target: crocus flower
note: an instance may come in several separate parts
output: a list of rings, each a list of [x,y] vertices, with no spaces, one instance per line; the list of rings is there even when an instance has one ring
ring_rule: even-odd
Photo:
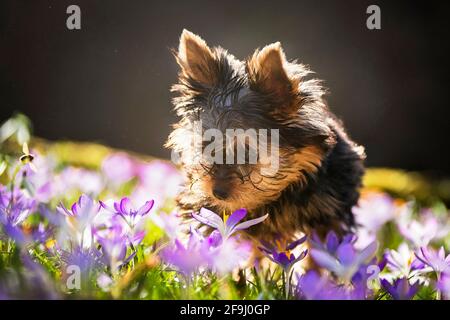
[[[226,241],[222,242],[219,232],[213,232],[206,240],[209,244],[204,246],[204,257],[207,262],[209,267],[220,274],[225,274],[231,272],[237,268],[244,267],[251,254],[251,246],[248,242],[238,241],[234,238],[230,238]]]
[[[105,202],[100,202],[101,206],[105,209],[118,215],[125,221],[131,230],[135,229],[135,228],[150,211],[154,204],[154,200],[146,201],[140,208],[134,208],[131,201],[128,197],[123,197],[120,202],[114,202],[113,208],[109,207]]]
[[[89,197],[85,195],[81,195],[78,200],[72,205],[70,211],[62,204],[56,209],[66,217],[66,224],[67,228],[63,228],[62,232],[74,236],[80,245],[87,248],[91,246],[92,242],[92,223],[100,208],[101,207]]]
[[[391,271],[391,275],[395,278],[406,278],[415,277],[425,268],[424,264],[420,260],[416,258],[413,251],[409,249],[408,245],[405,242],[399,245],[398,250],[387,250],[385,254],[386,264],[387,268]]]
[[[356,250],[351,242],[342,242],[336,248],[333,244],[330,251],[318,248],[313,248],[310,253],[315,262],[320,266],[325,268],[332,272],[345,281],[349,282],[362,264],[372,258],[377,249],[377,242],[374,241],[361,251]]]
[[[214,228],[218,230],[224,240],[228,239],[232,234],[239,230],[246,229],[263,221],[268,217],[268,214],[258,218],[245,221],[246,222],[238,223],[247,216],[247,211],[244,209],[240,209],[233,212],[230,216],[224,215],[223,219],[217,214],[203,207],[198,214],[194,213],[192,215],[195,219],[202,223]]]
[[[350,299],[355,300],[359,300],[368,299],[372,298],[373,294],[373,287],[374,283],[378,283],[379,278],[378,276],[381,271],[385,268],[386,264],[386,260],[384,257],[379,262],[375,257],[365,263],[362,263],[356,273],[352,276],[350,285],[347,286],[347,292]]]
[[[164,249],[161,253],[161,257],[168,263],[172,265],[178,269],[178,271],[189,277],[196,272],[202,267],[206,266],[208,262],[205,258],[206,256],[204,250],[209,250],[208,245],[204,240],[199,233],[192,229],[187,243],[185,246],[178,238],[173,245]]]
[[[440,290],[443,299],[450,300],[450,274],[446,273],[442,273],[438,280],[437,287],[437,289]]]
[[[19,189],[15,189],[11,192],[4,187],[0,185],[0,223],[4,224],[8,224],[14,227],[21,224],[29,215],[34,208],[35,208],[36,202],[35,200],[30,198],[23,192]]]
[[[182,231],[186,231],[187,233],[188,229],[184,230],[187,228],[187,224],[183,225],[182,223],[182,219],[181,215],[177,214],[176,212],[172,212],[168,214],[161,212],[160,214],[156,214],[151,216],[152,221],[160,228],[162,229],[169,238],[169,239],[174,240],[181,235]]]
[[[417,292],[419,288],[419,282],[416,282],[411,285],[407,278],[400,278],[396,280],[391,284],[388,280],[384,279],[380,280],[382,287],[391,295],[393,299],[398,300],[409,300],[414,297]]]
[[[140,179],[140,183],[148,193],[155,194],[160,194],[162,198],[173,197],[177,195],[183,182],[183,178],[179,171],[176,167],[169,162],[156,160],[149,163],[141,164],[138,168],[138,175]]]
[[[117,270],[125,261],[127,249],[127,245],[128,239],[124,233],[122,228],[120,224],[117,224],[112,227],[106,230],[98,231],[95,232],[95,236],[98,242],[102,246],[103,257],[104,261],[110,266],[113,271]]]
[[[56,164],[53,158],[49,156],[46,157],[36,154],[33,161],[34,169],[28,165],[22,167],[16,177],[15,182],[16,185],[25,185],[26,188],[37,201],[48,203],[53,197],[57,196],[58,192],[57,184],[55,180],[54,171]]]
[[[297,286],[297,290],[299,297],[304,299],[311,300],[345,300],[349,298],[348,292],[346,290],[343,286],[339,286],[331,280],[325,275],[319,275],[316,271],[312,270],[304,274],[298,278]]]
[[[422,211],[418,220],[412,218],[413,217],[411,205],[407,206],[405,206],[398,220],[398,228],[401,234],[413,244],[417,248],[428,245],[431,242],[446,236],[450,231],[450,227],[446,221],[439,221],[433,213],[429,210]]]
[[[294,241],[289,243],[283,242],[277,238],[276,242],[276,246],[272,246],[266,242],[262,242],[262,246],[260,248],[266,255],[270,260],[277,264],[281,266],[285,271],[290,271],[294,265],[294,264],[303,259],[304,259],[308,252],[308,250],[306,249],[296,256],[292,252],[295,248],[306,241],[307,235]],[[291,272],[287,272],[289,276],[290,273]]]
[[[50,237],[52,232],[51,228],[46,228],[41,222],[36,228],[24,228],[19,226],[15,226],[7,222],[4,226],[4,230],[8,236],[12,239],[19,245],[23,247],[33,243],[37,243],[41,244],[47,248],[51,247],[51,242],[49,242]]]
[[[316,233],[312,233],[311,243],[313,247],[320,250],[325,251],[333,255],[336,254],[339,247],[346,244],[350,244],[354,243],[356,239],[354,234],[347,234],[340,240],[334,231],[328,232],[324,242],[322,242]]]
[[[162,207],[167,201],[173,201],[173,198],[181,191],[184,181],[184,179],[179,170],[172,164],[169,162],[157,160],[147,163],[140,164],[137,166],[139,181],[137,186],[131,194],[131,198],[138,203],[147,200],[148,194],[152,194],[152,197],[155,201],[155,207],[158,208]]]
[[[450,273],[450,254],[445,257],[445,251],[443,246],[438,250],[430,249],[432,248],[421,247],[419,251],[420,252],[416,252],[416,257],[426,265],[430,267],[439,275],[443,272]]]
[[[102,191],[105,186],[103,181],[101,175],[94,171],[88,170],[81,168],[68,167],[63,170],[59,176],[59,179],[61,184],[60,189],[66,193],[71,190],[77,190],[83,193],[91,195],[98,195]]]
[[[359,203],[352,210],[355,216],[356,222],[371,233],[376,233],[382,226],[395,217],[396,207],[393,199],[389,195],[381,193],[370,193],[361,197]]]
[[[83,194],[79,197],[78,201],[74,203],[69,210],[63,205],[58,206],[57,210],[61,213],[65,215],[69,223],[74,226],[78,230],[83,230],[87,228],[91,223],[95,216],[98,212],[100,208],[90,197]]]
[[[120,185],[130,180],[135,176],[136,172],[136,167],[134,162],[127,154],[123,153],[115,153],[110,155],[103,160],[101,170],[108,180],[110,184]]]

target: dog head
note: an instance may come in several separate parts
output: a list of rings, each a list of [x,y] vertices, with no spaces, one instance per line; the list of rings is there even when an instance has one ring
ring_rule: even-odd
[[[180,69],[178,81],[172,89],[176,94],[173,103],[180,120],[174,127],[167,144],[187,174],[189,195],[184,201],[205,203],[220,210],[233,210],[244,207],[249,210],[276,199],[285,188],[294,183],[307,184],[308,176],[316,174],[326,153],[335,142],[335,136],[328,124],[329,118],[326,105],[322,98],[324,90],[317,79],[304,80],[310,71],[303,65],[287,61],[280,43],[271,44],[256,52],[244,61],[240,61],[220,47],[210,48],[202,38],[184,29],[181,37],[178,51],[174,52]]]

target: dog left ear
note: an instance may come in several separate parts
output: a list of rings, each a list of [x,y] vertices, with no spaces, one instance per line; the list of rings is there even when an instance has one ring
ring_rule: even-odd
[[[194,80],[202,84],[211,85],[215,84],[217,77],[217,65],[213,53],[204,40],[188,30],[184,29],[180,38],[179,49],[176,57],[179,65],[180,65],[183,76]]]
[[[291,106],[296,96],[296,93],[298,82],[290,78],[286,69],[287,63],[283,50],[280,43],[276,42],[263,48],[261,51],[256,50],[252,57],[247,61],[247,71],[251,88],[256,91],[266,94],[274,99],[275,102],[285,109]]]

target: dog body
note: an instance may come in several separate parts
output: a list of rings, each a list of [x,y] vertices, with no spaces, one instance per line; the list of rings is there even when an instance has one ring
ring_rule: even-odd
[[[349,230],[355,225],[351,207],[357,203],[363,172],[364,149],[349,139],[341,123],[329,110],[323,98],[325,91],[317,79],[304,79],[311,73],[304,65],[287,61],[279,42],[257,51],[243,63],[220,47],[211,48],[199,37],[185,30],[181,35],[179,50],[175,54],[181,69],[178,83],[172,87],[177,94],[174,100],[175,110],[181,118],[170,135],[167,146],[180,155],[180,161],[188,181],[177,200],[180,208],[187,212],[197,211],[202,207],[218,212],[231,212],[240,208],[246,208],[251,219],[268,213],[269,217],[264,222],[249,229],[249,234],[258,239],[269,239],[281,236],[288,240],[293,238],[298,231],[308,233],[314,230],[322,234],[331,229],[341,233]],[[202,130],[212,129],[224,133],[229,129],[275,129],[279,135],[277,171],[269,174],[261,173],[268,165],[261,156],[255,163],[217,163],[201,160],[194,161],[193,143],[195,127],[200,124]],[[240,142],[247,150],[251,143],[236,136],[227,142],[214,140],[224,150],[235,150]]]

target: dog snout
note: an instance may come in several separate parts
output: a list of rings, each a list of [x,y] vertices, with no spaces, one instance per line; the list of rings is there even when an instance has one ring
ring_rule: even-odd
[[[215,197],[220,200],[224,200],[228,198],[229,196],[229,192],[226,188],[218,186],[215,186],[212,192]]]

